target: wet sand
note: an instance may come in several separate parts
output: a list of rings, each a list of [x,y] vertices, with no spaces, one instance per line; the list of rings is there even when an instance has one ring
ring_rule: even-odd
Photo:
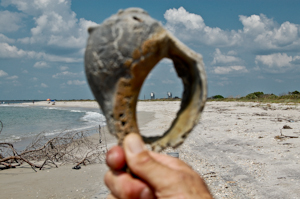
[[[299,150],[300,142],[300,106],[292,104],[267,104],[232,102],[209,102],[206,106],[201,120],[182,145],[176,149],[167,149],[163,152],[179,151],[179,157],[193,167],[197,172],[203,176],[215,198],[300,198],[300,185],[300,154]],[[108,192],[103,182],[103,177],[107,169],[104,163],[94,165],[82,166],[81,170],[71,170],[72,165],[67,165],[56,168],[46,169],[36,173],[26,165],[21,168],[11,169],[0,171],[0,198],[105,198]],[[146,135],[160,134],[168,128],[179,107],[179,102],[139,102],[137,110],[141,132]],[[65,105],[57,102],[55,106],[71,106],[83,106],[93,108],[99,106],[93,102],[78,102]],[[113,146],[117,141],[106,132],[108,147]],[[283,129],[284,124],[292,129]],[[93,139],[99,139],[97,134]]]

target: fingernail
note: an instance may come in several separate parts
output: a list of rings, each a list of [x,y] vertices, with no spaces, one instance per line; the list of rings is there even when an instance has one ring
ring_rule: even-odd
[[[124,142],[130,151],[131,153],[136,154],[137,154],[143,151],[144,149],[144,144],[139,136],[135,134],[130,134],[127,136],[126,137]]]
[[[140,195],[140,199],[154,199],[154,197],[152,191],[147,187],[145,188],[144,188]]]

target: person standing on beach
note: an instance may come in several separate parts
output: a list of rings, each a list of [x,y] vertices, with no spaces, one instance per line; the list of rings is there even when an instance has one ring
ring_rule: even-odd
[[[113,147],[107,154],[106,162],[110,169],[105,176],[105,182],[111,192],[107,199],[126,199],[130,198],[133,199],[172,198],[205,199],[211,199],[213,198],[202,178],[189,166],[181,160],[169,156],[148,151],[139,135],[135,134],[130,134],[124,139],[123,147],[117,146]],[[133,175],[130,174],[124,171],[125,165],[128,166]]]

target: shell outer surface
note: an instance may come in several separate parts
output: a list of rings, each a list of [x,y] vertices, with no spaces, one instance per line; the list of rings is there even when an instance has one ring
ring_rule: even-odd
[[[85,55],[85,68],[86,74],[90,87],[106,118],[109,131],[119,139],[119,144],[121,144],[125,136],[130,133],[140,133],[136,121],[136,108],[138,96],[143,83],[149,73],[161,59],[168,58],[172,60],[178,76],[181,78],[184,88],[181,105],[176,117],[170,127],[163,135],[154,137],[143,137],[144,141],[152,145],[153,150],[159,151],[169,146],[175,147],[181,144],[198,121],[205,104],[207,92],[206,77],[202,56],[194,52],[183,44],[163,27],[160,23],[149,16],[144,10],[137,8],[131,8],[120,11],[106,20],[100,25],[89,29],[90,35],[87,44]]]

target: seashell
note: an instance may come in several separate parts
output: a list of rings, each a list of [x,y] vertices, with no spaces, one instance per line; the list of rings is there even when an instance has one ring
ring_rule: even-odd
[[[136,106],[139,93],[145,79],[150,72],[161,59],[166,58],[171,59],[178,75],[182,80],[184,88],[180,109],[168,130],[160,136],[148,137],[143,137],[144,142],[152,145],[153,151],[160,151],[166,147],[175,147],[181,144],[192,129],[197,124],[205,104],[207,93],[207,89],[206,76],[202,56],[193,51],[183,44],[162,26],[161,23],[150,17],[147,12],[139,8],[130,8],[125,10],[121,10],[116,14],[107,19],[100,26],[89,28],[89,37],[86,48],[85,55],[85,68],[86,74],[90,87],[106,118],[109,131],[118,138],[120,146],[126,134],[133,133],[139,133],[138,126],[136,120]]]

